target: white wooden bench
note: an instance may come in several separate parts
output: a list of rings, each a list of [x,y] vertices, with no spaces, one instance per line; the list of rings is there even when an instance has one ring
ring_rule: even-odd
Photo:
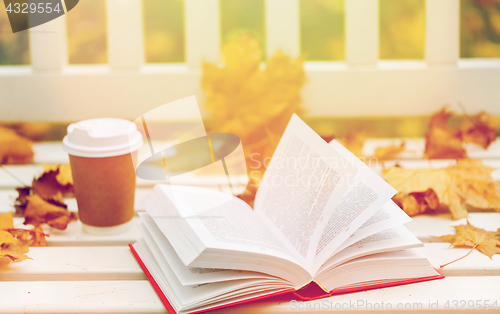
[[[72,121],[107,116],[135,119],[143,113],[170,101],[195,94],[199,103],[203,103],[204,95],[200,85],[201,63],[205,60],[214,62],[220,59],[219,0],[184,0],[185,21],[186,63],[154,65],[144,63],[141,0],[107,0],[108,65],[67,65],[66,15],[30,30],[30,52],[32,64],[28,66],[0,67],[0,121]],[[499,59],[477,60],[459,60],[459,0],[425,0],[426,26],[425,61],[379,61],[378,0],[345,0],[346,41],[345,62],[305,62],[307,80],[302,95],[309,117],[428,115],[446,103],[463,102],[469,113],[485,110],[492,114],[500,114],[500,63]],[[0,313],[164,313],[165,309],[126,246],[139,235],[135,228],[121,235],[103,237],[83,234],[80,222],[72,222],[66,231],[49,229],[48,247],[32,248],[29,254],[33,259],[14,264],[2,261],[0,265]],[[491,306],[500,296],[500,257],[495,255],[492,260],[475,250],[466,258],[448,266],[441,271],[448,277],[442,280],[332,297],[328,300],[341,306],[352,301],[386,302],[395,310],[402,304],[404,312],[417,312],[438,301],[439,312],[454,310],[454,300],[474,303],[474,307],[488,299]],[[293,57],[300,54],[300,35],[299,0],[265,0],[266,55],[270,58],[279,48]],[[435,267],[465,254],[466,249],[450,249],[446,243],[438,243],[430,236],[454,233],[453,225],[462,224],[465,220],[451,221],[449,215],[417,217],[407,226],[426,244],[423,250]],[[59,143],[41,143],[35,145],[35,164],[5,167],[27,184],[43,170],[38,163],[62,163],[68,160]],[[16,194],[14,188],[20,184],[0,168],[0,212],[10,211]],[[298,312],[288,303],[264,303],[237,306],[238,312],[255,313]],[[500,225],[500,213],[471,213],[470,220],[475,226],[495,231]],[[498,140],[488,151],[469,149],[470,156],[482,159],[489,165],[500,169],[500,145]],[[421,143],[401,163],[408,167],[443,166],[453,161],[422,161]],[[138,181],[137,200],[141,199],[152,188],[145,181]],[[364,150],[369,156],[373,148],[385,141],[367,142]],[[68,200],[70,210],[77,211],[75,200]],[[15,224],[21,226],[23,219],[15,218]],[[236,312],[235,307],[218,312]],[[363,308],[356,308],[357,313],[368,312]],[[138,202],[135,210],[142,210]]]
[[[71,222],[65,231],[48,228],[47,247],[31,248],[28,254],[34,260],[26,260],[19,263],[11,263],[6,260],[0,262],[0,313],[164,313],[165,309],[126,245],[132,242],[140,235],[136,227],[123,234],[110,236],[96,236],[83,233],[80,222]],[[474,250],[468,257],[441,269],[446,278],[442,280],[420,283],[332,297],[324,300],[314,301],[310,306],[319,311],[331,312],[336,307],[348,307],[358,314],[369,311],[366,306],[384,303],[384,309],[401,309],[408,313],[429,309],[429,302],[440,311],[451,311],[457,302],[458,308],[465,303],[466,310],[473,303],[472,309],[479,310],[478,306],[489,300],[490,307],[495,301],[500,302],[500,256],[496,255],[492,259]],[[425,243],[425,248],[421,249],[435,267],[464,255],[468,249],[456,249],[431,237],[453,233],[453,225],[465,223],[465,218],[454,222],[447,213],[436,216],[419,216],[406,226]],[[299,303],[259,302],[221,310],[220,313],[281,313],[293,313],[299,311]],[[0,212],[12,211],[16,193],[14,189],[19,184],[0,168]],[[35,146],[35,160],[47,163],[58,163],[67,161],[67,155],[62,151],[61,143],[40,143]],[[500,213],[488,213],[476,212],[470,214],[469,221],[478,227],[495,230],[500,226]],[[7,170],[29,185],[34,175],[41,173],[41,166],[35,164],[20,166],[5,166]],[[145,196],[151,187],[139,182],[136,195],[138,200]],[[484,163],[494,163],[500,167],[500,157],[492,151],[493,159],[483,155]],[[417,167],[429,162],[416,159],[407,159],[399,161]],[[370,140],[365,146],[365,150],[370,150],[375,146],[383,144],[384,140]],[[76,201],[68,199],[69,210],[77,211]],[[15,218],[15,226],[22,226],[23,218]],[[143,210],[137,201],[136,211]],[[360,305],[353,307],[353,303]]]

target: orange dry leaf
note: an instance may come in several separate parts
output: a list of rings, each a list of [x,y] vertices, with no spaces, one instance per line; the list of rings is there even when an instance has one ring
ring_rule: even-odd
[[[486,112],[482,112],[477,115],[465,120],[461,128],[462,128],[463,140],[467,143],[474,143],[479,145],[486,149],[496,138],[496,131],[494,127],[490,116]]]
[[[31,230],[18,228],[12,229],[7,230],[24,244],[30,246],[38,247],[42,247],[46,246],[46,241],[45,237],[50,235],[45,234],[42,226],[38,226]]]
[[[456,261],[466,256],[474,249],[475,249],[491,258],[496,254],[500,254],[500,228],[495,232],[482,229],[472,226],[467,220],[467,225],[454,226],[456,233],[453,235],[448,235],[437,237],[433,237],[452,244],[452,246],[463,248],[471,248],[471,251],[464,256],[454,261]],[[440,266],[443,267],[453,262],[442,265]]]
[[[207,96],[204,106],[211,114],[210,131],[236,134],[241,139],[247,161],[247,167],[248,173],[254,170],[264,171],[263,162],[271,157],[293,113],[300,115],[305,111],[301,105],[301,99],[300,90],[306,79],[303,67],[304,57],[292,58],[279,51],[266,61],[265,67],[262,66],[262,52],[258,42],[252,35],[247,34],[222,47],[223,64],[203,63],[202,87]],[[247,190],[245,199],[249,201],[253,198],[253,191]]]
[[[372,157],[376,157],[380,159],[388,159],[395,158],[397,155],[405,150],[405,142],[403,142],[399,145],[392,145],[383,147],[379,147],[375,149],[374,156]]]
[[[500,212],[500,192],[497,188],[497,183],[491,177],[491,173],[494,169],[483,165],[480,160],[465,159],[463,160],[458,160],[457,164],[443,169],[404,169],[400,167],[395,167],[383,170],[385,180],[394,187],[398,191],[406,194],[425,191],[431,188],[435,192],[441,205],[448,206],[454,219],[467,217],[468,212],[465,205],[483,209],[493,209]]]
[[[71,176],[71,171],[69,167],[62,168],[58,167],[54,170],[49,170],[45,172],[38,178],[33,180],[32,186],[34,194],[40,195],[42,198],[47,200],[54,199],[62,201],[62,197],[72,197],[74,194],[72,179],[68,179],[68,176]],[[64,172],[61,172],[61,169],[64,169]],[[64,184],[60,183],[63,182]]]
[[[305,81],[305,73],[303,69],[304,58],[293,59],[279,51],[267,61],[265,68],[261,68],[262,58],[262,53],[257,40],[250,34],[239,37],[235,41],[222,46],[223,65],[219,66],[211,63],[203,63],[202,86],[207,95],[204,107],[212,113],[212,126],[219,132],[235,133],[242,139],[243,144],[254,143],[268,136],[268,130],[275,134],[274,129],[279,126],[278,130],[282,132],[293,113],[302,114],[300,90]]]
[[[63,187],[61,188],[63,188],[67,189],[69,184],[73,185],[72,171],[71,170],[70,164],[65,164],[51,165],[43,164],[44,172],[47,173],[55,172],[56,174],[55,178],[58,183]]]
[[[462,144],[462,136],[460,130],[454,130],[449,127],[448,121],[452,114],[444,108],[430,116],[429,129],[425,136],[426,140],[425,149],[425,153],[428,158],[466,158],[466,152]]]
[[[440,204],[439,199],[436,193],[433,189],[430,188],[423,192],[419,192],[405,193],[399,192],[393,197],[393,201],[395,201],[408,215],[412,216],[425,213],[434,212],[438,209]]]
[[[40,246],[45,246],[45,235],[43,232],[42,225],[47,224],[52,227],[62,230],[66,229],[69,222],[77,219],[76,214],[68,211],[63,199],[66,196],[73,196],[73,188],[71,175],[71,171],[68,164],[60,166],[46,166],[46,172],[39,177],[33,180],[33,187],[22,187],[16,189],[19,195],[15,202],[16,213],[25,217],[24,225],[30,224],[34,226],[36,232],[32,234],[31,245]]]
[[[0,164],[23,164],[32,163],[34,154],[33,152],[32,147],[33,142],[17,134],[14,130],[4,127],[0,127]]]
[[[76,220],[76,214],[68,211],[65,204],[64,206],[53,202],[51,203],[43,199],[39,195],[34,195],[26,196],[27,204],[24,213],[25,220],[23,224],[30,224],[36,227],[40,226],[45,223],[54,228],[62,230],[66,229],[68,223],[73,220]]]
[[[27,243],[20,240],[8,231],[14,229],[13,222],[13,218],[11,212],[0,215],[0,258],[5,257],[10,258],[13,262],[18,262],[30,258],[25,255],[29,250],[29,246]]]

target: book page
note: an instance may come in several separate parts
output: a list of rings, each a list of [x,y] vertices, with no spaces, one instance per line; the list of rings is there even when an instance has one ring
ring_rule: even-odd
[[[400,280],[406,280],[439,275],[424,255],[416,249],[408,249],[404,250],[374,254],[358,258],[343,264],[335,268],[331,271],[327,273],[325,278],[322,278],[322,285],[329,291],[335,289],[386,283],[394,282]]]
[[[402,225],[413,220],[391,200],[390,200],[361,226],[360,228],[338,247],[336,251],[331,254],[332,256],[343,249],[369,236],[387,229]]]
[[[256,212],[260,214],[270,227],[278,231],[282,241],[286,243],[288,248],[298,253],[303,263],[309,266],[311,260],[314,256],[313,247],[314,232],[324,226],[349,185],[349,180],[355,176],[356,169],[322,139],[297,116],[293,115],[267,168],[258,190],[254,205]]]
[[[177,217],[164,215],[158,210],[158,206],[150,206],[145,202],[145,209],[151,216],[161,231],[167,238],[185,266],[195,267],[256,271],[262,272],[283,278],[293,282],[297,285],[312,278],[299,262],[276,237],[274,233],[244,201],[224,193],[196,187],[173,187],[166,185],[157,185],[154,190],[165,198],[171,199],[178,211]],[[165,201],[157,201],[153,203],[167,204]],[[148,197],[149,201],[154,202],[154,197]],[[205,206],[213,203],[213,208]],[[197,242],[201,242],[202,246],[200,249]]]
[[[329,259],[332,253],[336,251],[339,247],[381,208],[387,203],[396,192],[389,184],[374,172],[352,153],[336,141],[332,141],[329,145],[345,159],[342,159],[357,169],[349,186],[345,191],[340,201],[326,222],[324,227],[315,234],[315,245],[314,249],[315,256],[312,269],[316,272],[325,261]]]
[[[353,259],[371,254],[414,248],[423,246],[422,242],[416,238],[405,226],[398,226],[374,234],[360,240],[337,253],[330,258],[320,269],[316,279],[321,282],[322,273],[339,265]]]
[[[166,263],[172,268],[177,278],[183,286],[190,285],[197,285],[206,283],[253,278],[271,278],[271,276],[262,273],[230,270],[226,269],[218,269],[200,268],[185,266],[179,258],[165,236],[161,232],[150,216],[144,212],[139,213],[141,220],[138,224],[139,229],[143,237],[156,260],[161,267]]]
[[[177,278],[173,270],[167,262],[160,266],[160,265],[143,239],[140,239],[132,245],[163,293],[177,313],[184,313],[199,308],[204,308],[218,305],[223,300],[230,303],[234,300],[243,300],[251,297],[256,294],[265,295],[276,291],[285,290],[292,288],[289,284],[278,279],[245,279],[183,286]]]

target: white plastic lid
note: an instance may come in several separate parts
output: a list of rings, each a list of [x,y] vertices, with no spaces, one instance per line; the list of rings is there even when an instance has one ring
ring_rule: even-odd
[[[139,149],[143,144],[142,134],[137,129],[134,123],[128,120],[115,118],[99,118],[86,120],[68,125],[67,134],[63,140],[63,147],[66,152],[74,156],[95,158],[117,156],[133,152]]]

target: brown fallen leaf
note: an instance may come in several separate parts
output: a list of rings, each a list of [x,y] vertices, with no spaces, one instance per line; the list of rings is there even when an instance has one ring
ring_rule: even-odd
[[[72,180],[68,180],[68,174],[68,170],[65,170],[65,172],[61,173],[61,169],[62,168],[58,167],[54,170],[51,169],[45,172],[38,178],[33,180],[32,185],[33,190],[33,194],[39,195],[44,199],[49,200],[53,199],[62,202],[62,197],[70,197],[74,196],[74,191],[73,187]],[[64,184],[60,183],[64,181]],[[69,176],[71,176],[70,172]]]
[[[47,234],[45,234],[42,226],[38,226],[33,229],[29,230],[30,229],[23,229],[19,228],[11,229],[7,229],[10,233],[16,237],[23,245],[38,247],[42,247],[46,246],[46,236],[50,236]]]
[[[55,166],[43,166],[47,170],[40,177],[33,180],[32,187],[21,187],[16,189],[19,195],[14,205],[17,214],[25,218],[24,225],[30,224],[34,226],[36,231],[32,236],[30,246],[45,246],[45,235],[43,231],[42,225],[47,224],[52,227],[62,230],[66,229],[69,222],[77,219],[76,214],[68,211],[67,206],[64,202],[63,197],[68,197],[73,196],[73,188],[71,172],[69,165],[59,165]]]
[[[0,127],[0,164],[27,164],[32,162],[34,154],[32,148],[32,141],[21,136],[17,134],[14,130],[4,127]]]
[[[14,235],[9,231],[14,228],[13,223],[13,218],[11,213],[0,214],[0,258],[5,257],[10,259],[15,262],[21,261],[25,259],[29,259],[29,257],[25,255],[29,250],[29,246],[27,243],[20,240]]]
[[[474,143],[479,145],[486,149],[492,142],[496,140],[496,130],[493,125],[491,118],[488,114],[483,111],[477,115],[464,120],[464,121],[461,127],[462,131],[463,137],[464,142],[469,143]]]
[[[405,193],[399,192],[392,198],[395,203],[399,206],[410,216],[414,216],[419,214],[430,213],[434,212],[440,207],[439,199],[436,193],[433,189],[430,188],[423,192],[419,192]]]
[[[429,188],[435,191],[441,205],[448,206],[454,219],[467,217],[468,212],[465,205],[483,209],[493,209],[500,212],[500,194],[497,188],[497,184],[491,177],[491,173],[494,169],[483,165],[481,160],[465,159],[463,160],[457,160],[457,164],[441,169],[406,169],[399,167],[395,167],[383,170],[385,180],[400,192],[408,194],[415,192],[420,192],[428,190]]]
[[[39,196],[35,194],[26,197],[27,201],[27,205],[24,214],[25,219],[24,223],[25,225],[30,224],[36,227],[38,227],[45,223],[54,228],[62,230],[66,229],[69,222],[77,219],[76,214],[68,211],[66,206],[59,206],[53,203],[50,203]]]
[[[429,130],[425,136],[426,141],[425,146],[425,155],[429,158],[451,158],[455,159],[468,157],[462,143],[462,135],[460,130],[451,129],[448,124],[448,120],[452,115],[452,113],[448,112],[445,107],[431,116],[429,124]]]
[[[375,157],[379,159],[388,159],[395,158],[397,155],[405,150],[405,142],[403,142],[399,145],[392,145],[381,147],[376,148],[373,157]]]
[[[73,185],[73,181],[71,168],[69,163],[67,164],[60,164],[54,165],[42,164],[45,173],[53,172],[57,173],[55,178],[60,185],[65,188],[69,184]]]
[[[433,237],[451,243],[451,247],[472,248],[465,256],[446,264],[439,266],[443,267],[447,265],[463,258],[472,252],[473,249],[477,249],[480,252],[491,258],[496,254],[500,254],[500,228],[495,232],[486,230],[472,226],[468,220],[466,225],[453,226],[457,232],[453,235],[446,235],[438,237]]]

